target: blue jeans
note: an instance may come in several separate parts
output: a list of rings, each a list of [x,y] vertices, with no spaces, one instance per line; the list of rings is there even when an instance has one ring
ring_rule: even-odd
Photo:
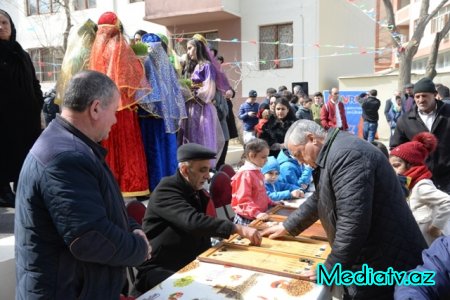
[[[364,139],[370,142],[374,141],[378,125],[377,122],[372,122],[364,121],[363,128],[363,135]]]

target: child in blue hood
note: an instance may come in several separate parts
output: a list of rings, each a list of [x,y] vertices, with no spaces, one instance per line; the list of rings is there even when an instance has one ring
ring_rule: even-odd
[[[264,175],[265,184],[266,192],[270,199],[274,201],[287,200],[304,197],[304,192],[299,188],[301,187],[291,184],[282,182],[278,180],[280,172],[280,167],[278,162],[276,158],[271,155],[268,160],[261,170]]]
[[[295,158],[291,157],[288,150],[284,148],[279,154],[277,158],[280,166],[280,176],[279,180],[283,182],[299,186],[303,190],[307,190],[309,186],[312,181],[312,169],[309,165],[300,164]]]

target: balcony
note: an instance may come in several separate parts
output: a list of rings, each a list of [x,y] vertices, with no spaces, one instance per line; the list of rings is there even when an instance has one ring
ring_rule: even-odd
[[[179,0],[164,1],[158,0],[145,0],[145,15],[144,19],[148,21],[166,26],[183,25],[227,20],[236,18],[240,18],[239,0],[203,0],[199,1]]]

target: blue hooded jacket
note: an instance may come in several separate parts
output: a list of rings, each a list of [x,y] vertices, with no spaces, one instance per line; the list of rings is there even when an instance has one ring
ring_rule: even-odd
[[[304,165],[299,164],[297,160],[293,158],[289,155],[288,150],[284,150],[280,152],[277,158],[280,168],[280,174],[279,181],[299,186],[303,184],[309,186],[312,180],[312,170],[313,170],[310,166]]]
[[[269,183],[265,181],[266,192],[270,199],[274,201],[287,200],[292,199],[291,192],[300,188],[299,186],[283,182],[278,179],[275,183]],[[270,156],[267,162],[261,170],[263,174],[265,174],[270,171],[276,171],[280,174],[280,168],[279,164],[277,160],[274,156]]]

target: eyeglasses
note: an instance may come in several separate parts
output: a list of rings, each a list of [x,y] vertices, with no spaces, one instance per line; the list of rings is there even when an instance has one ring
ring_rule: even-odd
[[[334,95],[339,95],[339,92],[335,92],[337,93],[331,93]]]

